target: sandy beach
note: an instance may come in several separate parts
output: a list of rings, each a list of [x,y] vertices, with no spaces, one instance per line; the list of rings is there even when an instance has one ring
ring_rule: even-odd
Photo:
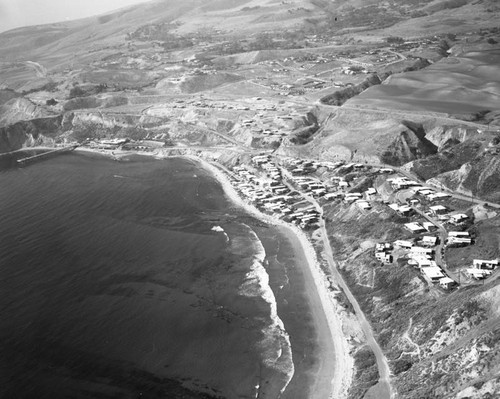
[[[293,243],[298,255],[303,258],[308,300],[312,308],[312,317],[315,321],[318,332],[318,342],[322,350],[322,358],[309,399],[323,399],[327,398],[336,399],[346,398],[354,375],[354,366],[353,359],[350,354],[351,346],[345,332],[356,330],[352,325],[353,321],[348,319],[343,310],[336,300],[333,293],[328,289],[330,283],[320,268],[316,255],[315,249],[305,233],[298,227],[261,212],[253,205],[244,201],[233,186],[222,168],[194,155],[183,155],[181,156],[201,165],[204,169],[208,170],[221,185],[226,195],[233,203],[242,208],[249,214],[266,223],[277,227]],[[78,148],[77,151],[101,154],[113,157],[118,160],[124,156],[136,154],[128,151],[120,151],[98,150],[86,148]],[[162,159],[169,156],[169,152],[159,151],[148,153],[138,153],[138,154]],[[318,322],[322,319],[326,319],[326,323]]]
[[[297,248],[303,253],[306,267],[306,276],[313,291],[309,293],[310,303],[317,306],[319,312],[323,312],[326,317],[327,325],[318,325],[320,340],[325,347],[325,354],[316,383],[312,390],[312,395],[310,399],[322,399],[327,398],[338,399],[347,397],[347,392],[352,381],[354,369],[353,359],[350,355],[350,345],[343,331],[344,321],[340,314],[341,310],[328,289],[329,283],[320,269],[315,250],[304,232],[296,226],[262,213],[258,209],[241,198],[225,174],[219,168],[204,160],[196,157],[186,156],[198,162],[205,168],[209,170],[221,184],[227,196],[235,203],[257,218],[267,223],[279,226],[281,231],[293,242],[297,244]]]

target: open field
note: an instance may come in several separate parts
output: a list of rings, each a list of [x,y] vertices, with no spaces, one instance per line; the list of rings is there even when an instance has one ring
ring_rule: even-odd
[[[473,113],[497,108],[500,101],[500,47],[493,45],[490,50],[482,52],[466,53],[459,57],[447,58],[423,70],[392,76],[382,85],[371,87],[357,97],[348,101],[347,105],[366,107],[405,110],[418,110],[445,113],[451,115]]]

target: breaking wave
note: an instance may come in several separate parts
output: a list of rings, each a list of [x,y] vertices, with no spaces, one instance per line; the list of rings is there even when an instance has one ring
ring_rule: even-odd
[[[211,229],[212,231],[217,232],[223,233],[226,239],[226,243],[227,242],[229,241],[229,237],[225,231],[221,226],[213,226]]]
[[[247,226],[249,231],[249,237],[252,242],[252,260],[249,272],[246,273],[245,280],[240,287],[240,294],[247,297],[260,298],[264,300],[269,307],[269,317],[264,320],[265,324],[262,330],[263,337],[258,344],[259,353],[261,353],[263,366],[280,375],[283,386],[279,392],[283,393],[295,373],[290,340],[283,323],[278,314],[276,298],[269,284],[269,276],[264,266],[266,259],[266,252],[261,242],[258,237],[252,229]]]

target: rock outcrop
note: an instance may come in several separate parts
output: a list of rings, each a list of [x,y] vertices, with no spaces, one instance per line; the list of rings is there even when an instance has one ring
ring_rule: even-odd
[[[61,115],[56,117],[43,118],[20,122],[4,127],[0,127],[0,153],[3,153],[18,150],[29,144],[34,145],[46,144],[48,142],[52,144],[55,137],[61,132],[62,123],[62,119]]]

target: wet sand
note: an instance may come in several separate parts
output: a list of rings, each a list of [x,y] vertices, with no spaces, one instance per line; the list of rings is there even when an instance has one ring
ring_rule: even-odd
[[[313,277],[308,266],[308,261],[304,250],[298,238],[292,230],[282,226],[274,226],[269,228],[257,230],[266,250],[268,263],[267,269],[270,276],[270,283],[275,294],[278,305],[278,312],[285,325],[291,341],[295,373],[282,397],[283,399],[316,398],[327,398],[332,385],[333,375],[335,368],[335,349],[333,339]]]

